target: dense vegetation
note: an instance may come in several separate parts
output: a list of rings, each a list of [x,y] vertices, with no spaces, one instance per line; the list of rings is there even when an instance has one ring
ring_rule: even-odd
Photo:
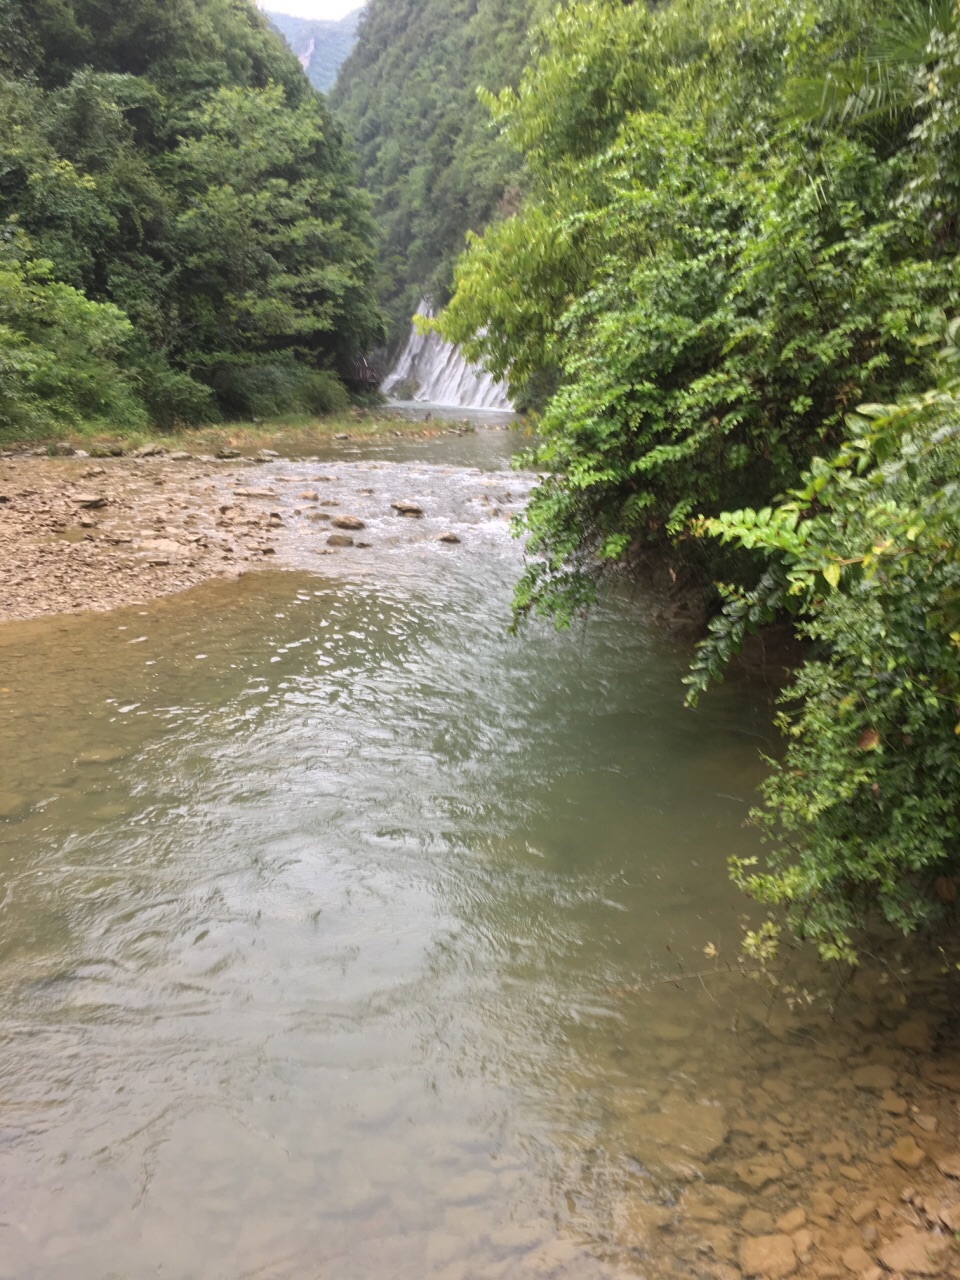
[[[284,44],[247,0],[128,0],[0,0],[0,432],[23,437],[99,421],[125,427],[328,407],[345,399],[337,374],[348,369],[355,353],[377,340],[381,328],[373,291],[373,230],[338,127]]]
[[[523,524],[531,559],[516,594],[516,618],[542,612],[565,624],[594,599],[604,568],[653,557],[700,578],[723,576],[723,607],[691,678],[695,692],[721,670],[747,630],[788,609],[813,646],[784,702],[785,755],[773,767],[758,817],[772,846],[766,867],[736,866],[738,880],[829,956],[853,957],[855,931],[876,914],[906,932],[939,918],[955,896],[960,864],[960,543],[955,346],[946,326],[958,308],[960,57],[957,7],[942,0],[741,0],[676,0],[661,6],[578,0],[547,18],[520,85],[486,99],[503,135],[523,158],[523,205],[474,238],[456,270],[456,291],[440,323],[443,333],[543,404],[543,442],[528,461],[548,474],[534,494]],[[773,923],[753,943],[768,950]]]
[[[528,26],[540,0],[371,0],[360,23],[356,47],[344,65],[330,100],[341,114],[358,147],[361,181],[372,196],[381,236],[381,293],[394,339],[404,332],[423,295],[439,303],[447,299],[454,260],[463,248],[467,230],[480,231],[500,209],[511,207],[518,164],[512,151],[500,141],[476,95],[481,85],[498,89],[516,82],[529,52]]]
[[[325,20],[307,19],[274,13],[269,14],[270,25],[283,37],[303,66],[309,81],[317,90],[326,93],[333,87],[340,67],[352,51],[362,10],[358,8],[339,20]]]

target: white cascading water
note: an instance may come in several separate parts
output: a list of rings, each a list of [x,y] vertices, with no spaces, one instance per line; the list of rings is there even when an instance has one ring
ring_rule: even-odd
[[[506,411],[512,410],[505,385],[497,381],[483,369],[466,361],[458,348],[431,332],[423,335],[412,325],[410,334],[395,364],[382,383],[381,390],[388,396],[395,387],[404,384],[410,389],[414,400],[438,405]],[[433,310],[424,299],[417,314],[432,318]]]

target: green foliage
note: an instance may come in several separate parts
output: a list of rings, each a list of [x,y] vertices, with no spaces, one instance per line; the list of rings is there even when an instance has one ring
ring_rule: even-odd
[[[142,405],[157,425],[210,421],[225,413],[249,416],[265,401],[291,411],[330,397],[315,394],[318,371],[324,388],[382,335],[374,288],[374,232],[365,199],[358,191],[340,129],[276,34],[247,0],[137,0],[121,6],[114,0],[0,0],[0,30],[13,33],[0,78],[0,215],[26,232],[33,256],[50,263],[51,275],[93,300],[119,306],[134,326],[127,357],[136,365]],[[234,376],[248,362],[250,376]]]
[[[753,814],[772,846],[764,867],[737,862],[734,877],[753,897],[783,909],[794,932],[815,942],[824,958],[856,959],[855,934],[874,912],[906,934],[941,917],[960,870],[960,753],[956,748],[960,726],[960,382],[955,374],[938,390],[889,406],[867,406],[849,418],[851,437],[830,460],[815,459],[799,488],[775,509],[731,512],[700,524],[702,533],[760,552],[773,565],[764,596],[730,589],[725,610],[715,621],[690,680],[695,693],[720,672],[744,635],[776,607],[786,605],[799,616],[798,631],[817,645],[783,695],[780,723],[788,745],[762,787],[764,805]]]
[[[425,294],[442,303],[448,294],[452,267],[468,230],[478,232],[511,203],[518,165],[509,149],[498,139],[476,94],[481,85],[494,91],[517,80],[529,49],[528,26],[540,0],[370,0],[359,24],[356,47],[343,66],[331,97],[358,145],[361,181],[371,194],[382,239],[380,258],[381,292],[394,339],[407,330],[410,316]]]
[[[719,614],[691,672],[692,698],[721,673],[746,633],[787,612],[812,648],[783,701],[785,755],[773,762],[756,817],[771,845],[765,864],[736,863],[735,880],[830,958],[854,959],[857,931],[877,916],[906,933],[935,921],[955,895],[960,863],[957,730],[960,719],[960,392],[956,380],[925,394],[935,372],[929,339],[959,310],[960,41],[955,6],[938,0],[837,0],[806,6],[779,0],[676,0],[659,7],[576,0],[544,23],[536,56],[515,90],[486,98],[497,124],[523,157],[525,199],[513,215],[474,237],[456,269],[454,295],[436,326],[522,393],[535,382],[547,388],[540,443],[523,461],[545,473],[518,527],[531,554],[515,596],[515,623],[536,612],[565,625],[593,600],[604,570],[651,557],[722,577]],[[775,943],[779,924],[770,920],[750,943],[765,955]]]
[[[564,625],[593,595],[599,573],[644,548],[668,549],[702,571],[713,564],[685,533],[687,516],[768,501],[797,478],[814,453],[842,436],[844,413],[861,399],[889,399],[928,376],[919,342],[958,303],[955,259],[933,251],[926,217],[903,198],[915,171],[911,154],[876,146],[869,137],[819,131],[783,117],[793,84],[863,18],[841,0],[817,17],[782,0],[755,0],[736,8],[707,0],[679,0],[657,9],[586,0],[558,12],[542,29],[544,46],[518,86],[490,103],[507,137],[524,151],[528,195],[519,211],[472,240],[456,271],[454,296],[439,321],[440,331],[509,382],[519,398],[530,379],[549,377],[555,386],[541,419],[543,443],[526,461],[548,474],[533,496],[524,521],[531,559],[515,599],[517,614],[546,613]]]
[[[145,425],[146,416],[137,394],[137,382],[128,361],[132,328],[125,316],[113,305],[93,303],[72,287],[52,279],[51,263],[29,258],[24,241],[9,230],[0,239],[0,430],[22,437],[37,436],[90,422],[121,423],[128,428]]]

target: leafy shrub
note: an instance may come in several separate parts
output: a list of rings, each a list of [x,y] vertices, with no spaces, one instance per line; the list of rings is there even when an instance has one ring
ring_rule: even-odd
[[[754,898],[781,908],[794,932],[815,942],[824,958],[856,959],[855,933],[877,915],[907,934],[938,919],[956,895],[960,867],[960,458],[960,380],[951,375],[939,389],[891,406],[867,406],[848,419],[852,438],[829,460],[815,459],[799,488],[777,507],[736,511],[700,523],[700,532],[762,554],[768,569],[754,592],[727,588],[725,609],[712,625],[690,680],[696,695],[723,667],[745,635],[785,607],[798,615],[798,633],[816,644],[783,696],[779,724],[787,743],[784,759],[767,761],[772,771],[762,787],[763,805],[752,815],[773,847],[761,869],[753,859],[734,863],[735,878]],[[953,342],[945,355],[956,366],[960,356]]]
[[[349,395],[336,375],[329,371],[312,369],[290,357],[279,356],[271,360],[223,362],[214,371],[211,382],[218,401],[229,418],[266,419],[294,414],[323,414],[343,411],[350,406]]]

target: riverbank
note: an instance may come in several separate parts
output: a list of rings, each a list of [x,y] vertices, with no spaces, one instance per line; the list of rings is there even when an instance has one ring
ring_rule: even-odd
[[[330,523],[330,535],[350,544],[349,531],[335,532],[341,495],[335,483],[324,479],[317,451],[382,438],[426,440],[443,433],[473,430],[471,425],[358,413],[351,420],[263,429],[253,426],[182,433],[163,442],[120,437],[58,443],[56,457],[39,448],[0,452],[0,622],[54,614],[104,610],[170,595],[212,578],[235,577],[256,567],[285,567],[282,533],[290,514],[277,511],[270,464],[283,455],[317,459],[319,490],[307,490],[297,513],[316,526]]]

